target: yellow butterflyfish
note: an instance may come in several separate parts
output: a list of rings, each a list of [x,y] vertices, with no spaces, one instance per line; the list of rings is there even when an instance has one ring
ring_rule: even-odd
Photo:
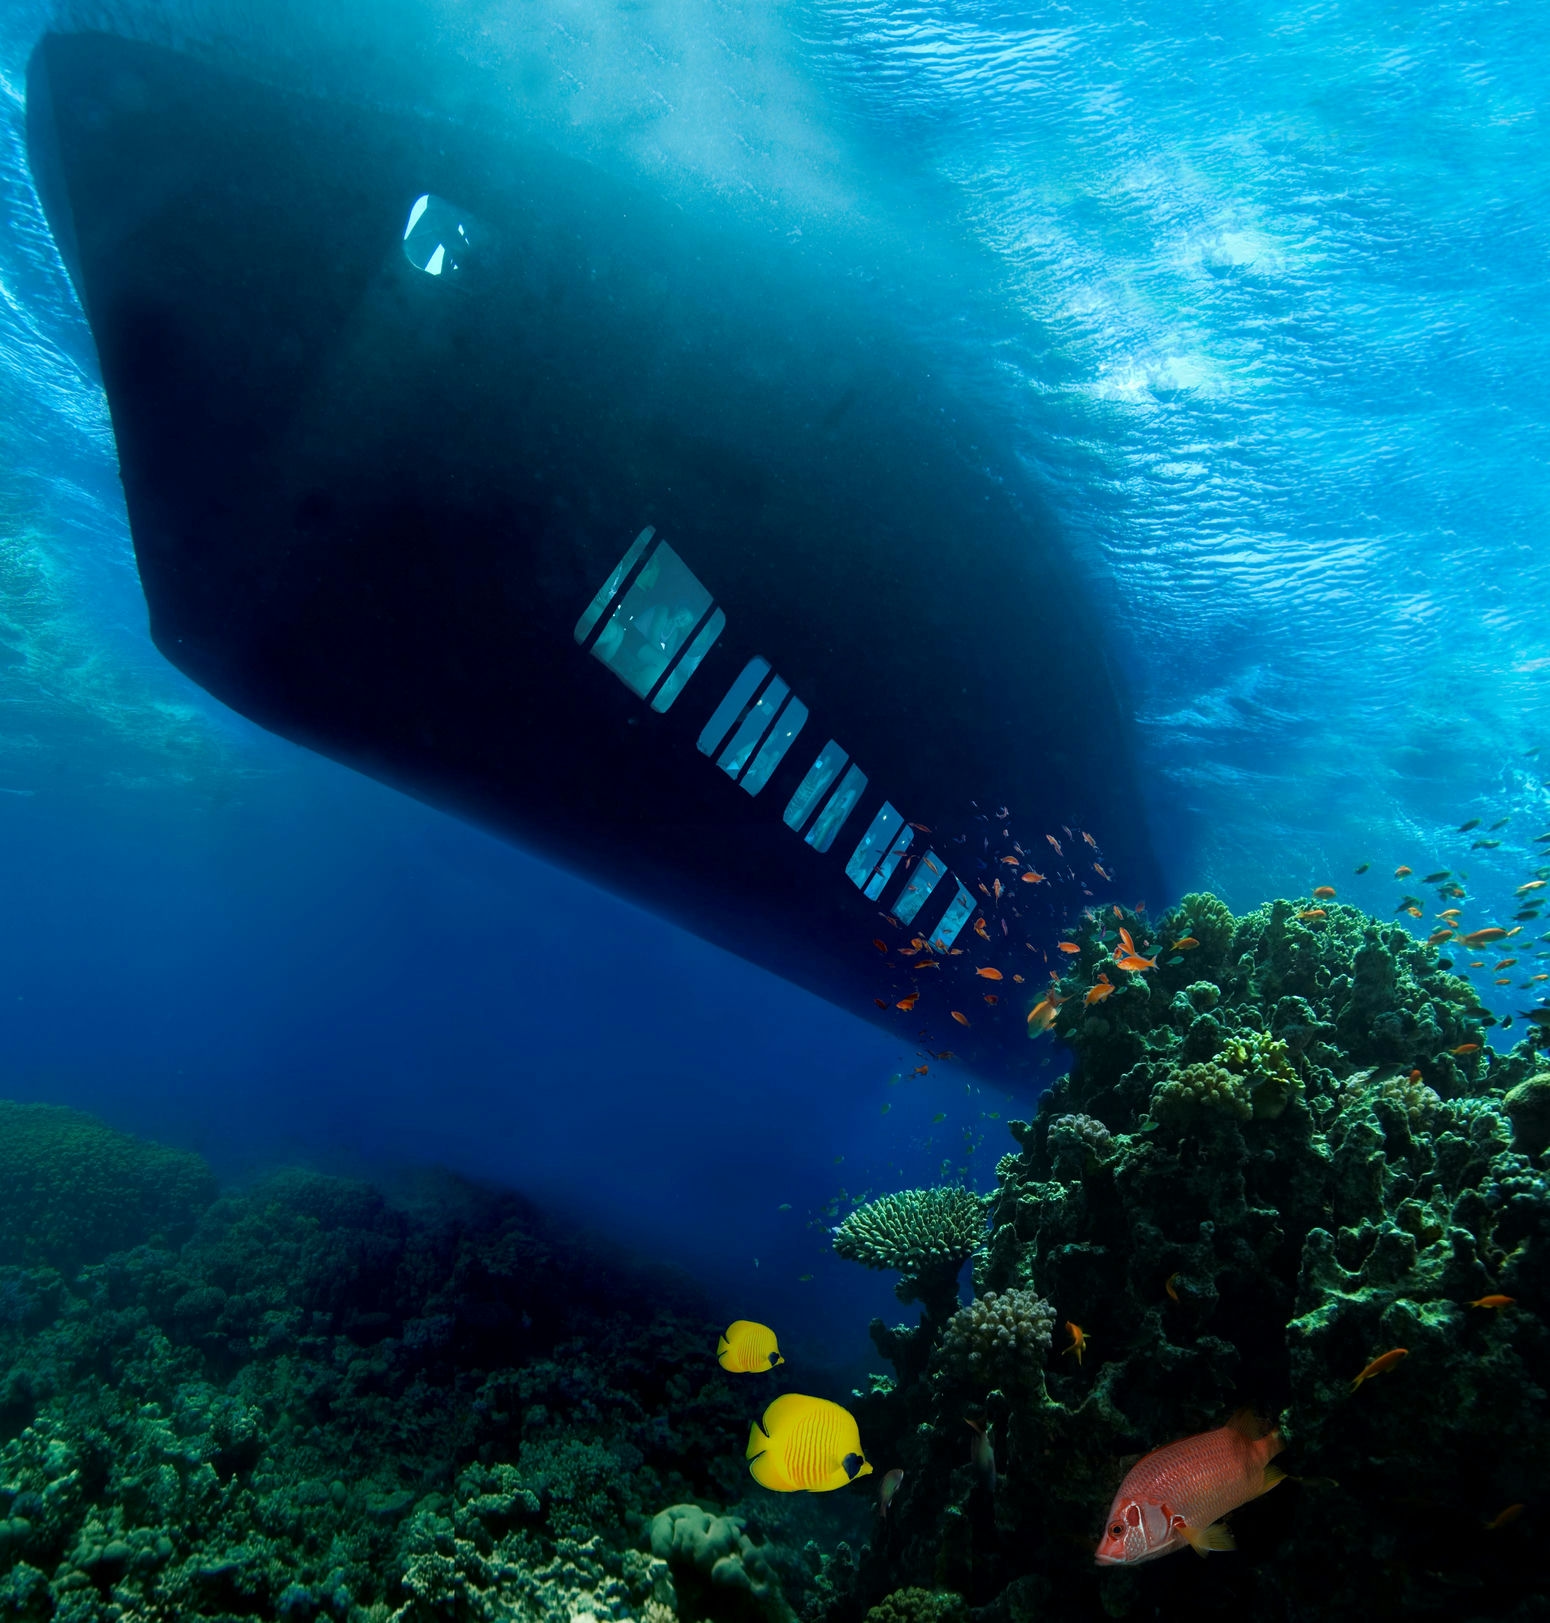
[[[729,1325],[718,1341],[717,1354],[721,1367],[731,1372],[755,1372],[766,1371],[785,1361],[779,1350],[775,1332],[765,1325],[753,1321],[739,1320]]]
[[[857,1421],[845,1408],[831,1401],[789,1392],[774,1400],[751,1429],[746,1455],[752,1476],[762,1486],[778,1492],[827,1492],[843,1487],[874,1469],[862,1453]]]

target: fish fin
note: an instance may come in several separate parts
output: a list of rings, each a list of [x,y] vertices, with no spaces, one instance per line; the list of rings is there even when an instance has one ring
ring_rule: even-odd
[[[1184,1524],[1179,1525],[1176,1529],[1201,1558],[1211,1551],[1231,1551],[1236,1549],[1236,1543],[1225,1523],[1217,1522],[1203,1529],[1196,1529]]]
[[[782,1492],[796,1491],[793,1485],[788,1481],[776,1462],[767,1451],[761,1451],[750,1459],[750,1474],[759,1485],[773,1491]]]
[[[1267,1464],[1264,1469],[1261,1490],[1262,1494],[1269,1491],[1281,1482],[1287,1479],[1287,1473],[1281,1468],[1273,1464]]]
[[[767,1449],[770,1438],[769,1433],[765,1431],[759,1421],[751,1423],[748,1445],[744,1455],[746,1459],[753,1460]]]
[[[1257,1442],[1272,1431],[1273,1427],[1251,1408],[1243,1407],[1233,1413],[1227,1423],[1229,1428],[1249,1441]]]

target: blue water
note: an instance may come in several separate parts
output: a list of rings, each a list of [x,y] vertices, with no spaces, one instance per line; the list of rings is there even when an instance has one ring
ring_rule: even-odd
[[[649,184],[687,209],[715,202],[756,237],[848,239],[888,264],[878,282],[952,372],[983,392],[1088,571],[1137,697],[1149,791],[1127,814],[1149,821],[1179,889],[1213,888],[1239,909],[1323,883],[1387,916],[1401,892],[1393,867],[1466,869],[1482,915],[1507,913],[1550,815],[1550,460],[1547,157],[1541,82],[1550,31],[1544,12],[1507,5],[1175,8],[704,2],[625,12],[581,0],[522,12],[373,8],[329,26],[366,29],[362,66],[412,93],[417,72],[447,84],[469,63],[546,139]],[[684,1266],[845,1355],[889,1294],[825,1256],[833,1200],[965,1167],[983,1185],[1007,1144],[997,1118],[1029,1107],[957,1075],[914,1078],[912,1050],[476,831],[263,734],[180,678],[151,648],[86,329],[44,227],[24,164],[22,84],[47,6],[10,3],[0,30],[0,1093],[65,1101],[202,1151],[232,1174],[288,1157],[365,1172],[430,1159],[522,1188]],[[126,33],[188,40],[277,76],[336,47],[302,11],[147,5],[92,11]],[[1492,853],[1453,831],[1471,817],[1511,819]],[[440,54],[403,55],[428,30]]]

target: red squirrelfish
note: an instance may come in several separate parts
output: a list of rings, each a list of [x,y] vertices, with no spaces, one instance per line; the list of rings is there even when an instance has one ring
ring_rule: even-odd
[[[1278,1431],[1266,1427],[1247,1411],[1240,1411],[1223,1427],[1164,1446],[1143,1457],[1127,1474],[1114,1500],[1095,1557],[1100,1566],[1133,1565],[1191,1546],[1202,1556],[1209,1550],[1230,1550],[1236,1546],[1222,1519],[1236,1508],[1270,1490],[1285,1474],[1269,1462],[1285,1446]]]

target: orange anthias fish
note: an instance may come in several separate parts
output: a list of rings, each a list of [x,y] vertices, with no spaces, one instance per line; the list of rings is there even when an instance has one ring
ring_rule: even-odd
[[[1199,946],[1199,940],[1191,936],[1186,936],[1173,942],[1170,950],[1179,951],[1190,950]]]
[[[1312,894],[1314,898],[1323,900],[1334,899],[1337,893],[1334,887],[1326,885],[1314,887]]]
[[[1002,972],[997,969],[989,967],[983,967],[976,970],[976,976],[990,980],[999,981],[1004,978]]]
[[[1043,999],[1034,1006],[1027,1018],[1027,1023],[1036,1035],[1050,1030],[1058,1011],[1059,1000],[1052,995]]]
[[[1032,870],[1030,870],[1020,875],[1021,882],[1036,884],[1044,881],[1045,875]]]
[[[973,927],[976,933],[984,940],[989,941],[989,936],[987,923],[984,917],[976,917],[974,921]]]
[[[1514,895],[1521,896],[1545,887],[1547,880],[1537,879],[1525,883],[1516,888]]]
[[[1059,951],[1069,954],[1080,954],[1081,948],[1077,943],[1066,941],[1062,941],[1057,944]]]
[[[1020,865],[1018,858],[1013,856],[1003,856],[1000,860],[1002,864],[1013,866],[1015,867]]]
[[[1413,869],[1407,865],[1401,865],[1395,869],[1394,878],[1401,878],[1409,876],[1413,873]]]
[[[1483,1524],[1486,1531],[1494,1531],[1510,1524],[1520,1515],[1526,1507],[1523,1503],[1514,1503],[1506,1507],[1487,1522]]]
[[[1475,948],[1507,937],[1510,932],[1500,927],[1488,927],[1475,931],[1466,933],[1460,936],[1461,942],[1468,947]]]
[[[1067,1321],[1065,1328],[1071,1333],[1071,1342],[1063,1351],[1062,1355],[1071,1354],[1075,1355],[1080,1366],[1088,1343],[1088,1338],[1082,1328],[1073,1322]]]
[[[1063,855],[1062,847],[1053,835],[1046,834],[1046,839],[1051,847],[1055,849],[1057,853]]]
[[[1155,959],[1146,958],[1134,953],[1116,954],[1114,960],[1119,968],[1131,972],[1140,972],[1155,969]]]
[[[1299,920],[1307,921],[1327,918],[1327,910],[1320,908],[1314,908],[1300,911],[1296,916]]]
[[[1271,1462],[1285,1445],[1278,1431],[1266,1428],[1245,1410],[1221,1428],[1177,1441],[1145,1456],[1127,1473],[1111,1506],[1104,1534],[1096,1550],[1096,1563],[1106,1566],[1135,1565],[1190,1546],[1203,1556],[1208,1550],[1231,1550],[1236,1546],[1222,1519],[1238,1507],[1272,1489],[1285,1475]]]
[[[1104,976],[1100,975],[1098,982],[1089,989],[1084,998],[1084,1003],[1089,1006],[1106,998],[1115,991],[1115,987]]]
[[[961,1025],[967,1027],[969,1024],[967,1017],[959,1011],[950,1011],[952,1019]]]
[[[1513,1304],[1516,1299],[1512,1296],[1496,1293],[1492,1293],[1472,1301],[1468,1304],[1471,1308],[1494,1309],[1499,1313],[1507,1306]]]
[[[1390,1370],[1408,1354],[1408,1348],[1394,1348],[1375,1359],[1362,1370],[1353,1381],[1351,1389],[1353,1392],[1367,1380]]]
[[[911,993],[896,1002],[895,1007],[905,1012],[911,1012],[918,1001],[919,993]]]
[[[1479,1043],[1467,1042],[1455,1046],[1448,1051],[1451,1055],[1462,1056],[1478,1052],[1481,1046]]]

